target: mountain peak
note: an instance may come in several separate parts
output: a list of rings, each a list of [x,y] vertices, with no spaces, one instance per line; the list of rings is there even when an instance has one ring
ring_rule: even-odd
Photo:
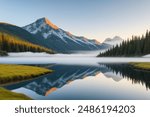
[[[108,41],[115,41],[119,40],[122,41],[124,39],[120,38],[122,37],[116,36],[112,38],[107,38],[106,37],[105,42]]]
[[[117,36],[116,36],[112,39],[117,40],[123,40],[121,37]]]
[[[78,50],[79,51],[84,50],[82,51],[89,50],[98,50],[104,48],[102,49],[108,48],[109,45],[100,44],[98,41],[85,38],[86,37],[78,36],[74,35],[69,32],[57,27],[57,26],[50,22],[47,18],[43,17],[28,25],[22,28],[33,34],[41,39],[42,39],[40,44],[41,44],[48,48],[51,48],[56,51],[60,52],[69,53],[74,52]]]
[[[45,23],[51,27],[52,28],[56,30],[60,29],[59,28],[51,22],[48,18],[44,17],[39,19],[36,21],[41,21]]]
[[[106,38],[104,42],[102,43],[111,44],[109,45],[114,45],[114,46],[121,43],[123,40],[121,37],[117,36],[116,36],[112,38]]]

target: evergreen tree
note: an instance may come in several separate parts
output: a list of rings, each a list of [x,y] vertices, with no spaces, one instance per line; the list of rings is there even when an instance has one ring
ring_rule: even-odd
[[[141,37],[133,36],[132,35],[132,39],[124,41],[119,45],[117,45],[114,47],[110,49],[103,53],[101,53],[97,56],[140,56],[148,54],[150,54],[150,33],[148,30],[145,35],[146,36],[142,35]]]
[[[41,52],[54,53],[53,51],[44,47],[33,44],[20,39],[20,38],[12,36],[12,35],[6,33],[0,32],[0,51],[13,52],[24,52],[28,51],[35,52]]]

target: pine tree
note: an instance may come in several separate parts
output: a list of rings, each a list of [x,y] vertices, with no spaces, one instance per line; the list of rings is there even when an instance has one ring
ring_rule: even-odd
[[[132,36],[132,39],[127,39],[129,40],[124,41],[119,45],[117,45],[114,47],[110,49],[103,53],[101,53],[97,56],[139,56],[143,55],[150,54],[150,32],[148,31],[146,31],[145,37],[144,35],[140,36],[142,37]]]
[[[42,52],[53,53],[53,51],[44,47],[39,46],[28,42],[24,41],[17,37],[15,37],[11,35],[6,33],[0,32],[0,49],[1,51],[12,52],[24,52],[28,51],[35,52]]]

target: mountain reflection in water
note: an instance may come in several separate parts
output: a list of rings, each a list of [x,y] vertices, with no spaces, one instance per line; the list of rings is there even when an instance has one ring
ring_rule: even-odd
[[[139,92],[139,87],[144,94],[142,95],[147,95],[145,99],[150,98],[146,91],[150,88],[150,72],[136,70],[126,64],[99,64],[99,66],[95,66],[65,65],[59,65],[55,64],[57,65],[44,65],[39,67],[46,67],[46,68],[54,70],[54,72],[50,74],[45,75],[32,80],[10,85],[5,86],[6,89],[12,90],[16,92],[20,92],[25,94],[34,99],[55,99],[59,97],[59,99],[131,99],[128,95],[132,96],[132,99],[136,98]],[[76,95],[72,96],[71,96],[70,92],[72,92],[72,85],[75,81],[78,82],[74,87],[73,90]],[[137,84],[139,85],[135,91],[130,91],[133,89],[131,85],[135,85],[133,84]],[[120,93],[122,93],[125,88],[127,94],[124,96]],[[114,87],[118,86],[121,87],[120,88],[113,90],[113,86]],[[68,90],[68,92],[64,90],[65,86],[70,87],[66,89]],[[80,92],[85,88],[84,93]],[[57,96],[52,96],[56,94],[54,92],[58,93]],[[95,80],[96,76],[98,76],[98,80]],[[59,96],[60,92],[61,90],[61,94],[62,98]],[[140,99],[144,99],[145,98],[141,97]],[[88,78],[87,80],[85,79],[84,81],[84,78]],[[119,97],[122,95],[123,97]],[[124,86],[121,85],[124,84]],[[92,94],[89,93],[91,92]]]
[[[77,79],[82,79],[88,76],[94,76],[102,71],[104,72],[107,71],[107,68],[105,67],[85,66],[81,66],[63,65],[56,65],[52,66],[44,66],[50,69],[54,70],[54,72],[44,76],[41,77],[43,78],[38,77],[40,78],[31,81],[23,82],[25,83],[20,83],[12,85],[5,86],[5,88],[12,90],[17,88],[22,87],[32,90],[37,93],[41,95],[48,95],[48,93],[50,93],[56,90],[58,89],[56,88],[60,88],[66,84],[73,81]]]

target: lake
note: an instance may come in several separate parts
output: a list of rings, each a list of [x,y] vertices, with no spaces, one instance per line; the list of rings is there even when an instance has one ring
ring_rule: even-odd
[[[16,57],[15,56],[11,57],[0,57],[0,63],[5,64],[20,64],[35,65],[40,67],[44,67],[55,71],[53,73],[42,76],[35,79],[15,84],[4,86],[7,89],[17,92],[25,94],[33,99],[40,100],[85,100],[83,99],[90,100],[129,100],[127,99],[134,100],[138,99],[145,100],[150,99],[150,72],[146,71],[142,71],[136,70],[131,67],[126,63],[131,62],[150,62],[150,58],[138,57],[129,58],[125,57],[102,57],[98,58],[93,56],[69,55],[52,55],[48,57],[24,57],[20,56]]]
[[[97,65],[78,65],[51,64],[37,65],[37,66],[43,67],[54,70],[54,72],[53,73],[38,77],[37,79],[11,85],[5,86],[5,88],[13,91],[25,94],[33,99],[40,100],[81,100],[85,99],[92,100],[109,100],[107,99],[113,100],[117,99],[118,100],[128,99],[132,100],[141,99],[143,100],[150,99],[150,72],[146,71],[143,71],[135,70],[125,63],[107,63],[109,64],[104,63],[100,63]]]

